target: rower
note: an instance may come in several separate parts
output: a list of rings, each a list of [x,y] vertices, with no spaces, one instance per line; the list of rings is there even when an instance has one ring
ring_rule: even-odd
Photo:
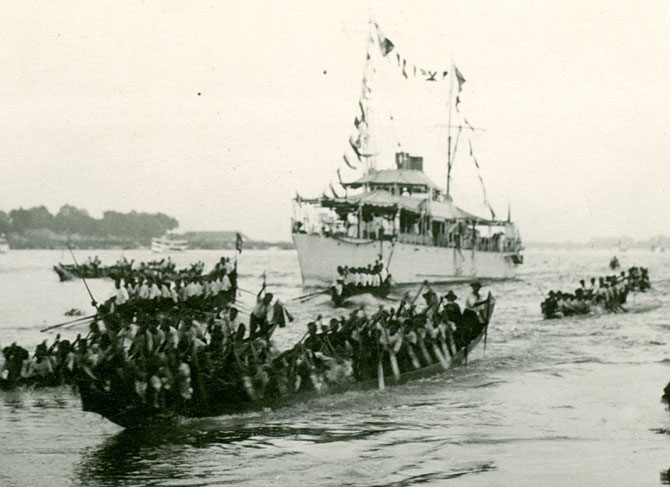
[[[126,288],[121,285],[121,280],[117,279],[115,282],[115,287],[117,291],[116,296],[116,305],[121,305],[129,300],[129,294]]]
[[[461,310],[459,304],[456,302],[457,296],[451,289],[445,296],[447,302],[444,306],[444,311],[446,315],[447,320],[455,324],[459,323],[461,316]]]
[[[317,333],[317,326],[315,322],[309,322],[307,326],[308,330],[306,339],[304,341],[305,348],[314,351],[318,351],[322,348],[322,343],[321,339]]]
[[[340,276],[336,281],[335,286],[334,284],[333,288],[337,296],[341,296],[342,295],[344,282],[342,278]]]
[[[472,291],[468,297],[466,298],[465,309],[475,312],[480,322],[483,322],[483,314],[485,310],[484,306],[486,302],[482,300],[480,293],[482,286],[479,281],[476,281],[471,284]]]
[[[270,310],[270,306],[273,299],[273,293],[267,292],[263,295],[265,288],[264,286],[257,296],[257,303],[255,308],[250,315],[249,327],[250,325],[250,336],[252,339],[264,334],[268,331],[267,320],[267,315]]]

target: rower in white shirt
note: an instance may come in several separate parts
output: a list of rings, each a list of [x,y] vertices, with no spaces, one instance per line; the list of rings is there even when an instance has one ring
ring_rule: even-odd
[[[225,291],[223,292],[229,291],[232,286],[232,285],[229,278],[227,274],[220,279],[219,291]]]
[[[153,281],[149,289],[149,296],[148,294],[149,299],[155,299],[161,296],[161,292],[159,286],[154,282]]]
[[[482,286],[480,282],[476,281],[471,284],[472,291],[466,299],[465,305],[465,309],[471,310],[475,312],[481,321],[485,319],[484,315],[486,308],[486,300],[482,298],[481,290]]]
[[[149,295],[149,288],[146,282],[147,281],[143,281],[138,291],[138,297],[142,299],[147,299]]]
[[[119,305],[123,304],[129,300],[129,294],[127,290],[121,283],[118,279],[115,284],[117,291],[116,295],[116,299],[115,301],[117,305]]]

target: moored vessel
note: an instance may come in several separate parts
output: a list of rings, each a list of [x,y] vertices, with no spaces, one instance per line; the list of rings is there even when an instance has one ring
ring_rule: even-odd
[[[498,220],[487,198],[477,159],[473,151],[472,133],[477,131],[460,112],[460,97],[465,79],[453,63],[449,69],[428,70],[409,63],[375,24],[371,24],[366,66],[355,124],[355,133],[349,140],[350,153],[344,155],[342,165],[337,171],[338,182],[329,184],[330,193],[316,198],[295,197],[292,237],[297,249],[303,285],[331,285],[337,265],[359,266],[381,259],[396,284],[465,281],[474,278],[505,279],[514,277],[518,266],[523,262],[521,238],[509,212],[506,220]],[[442,96],[446,95],[445,111],[448,116],[445,125],[436,120],[438,126],[446,126],[446,160],[438,164],[446,173],[446,188],[435,184],[424,170],[426,161],[401,144],[399,135],[395,144],[385,144],[383,139],[399,130],[395,113],[388,115],[373,102],[374,82],[382,73],[381,65],[398,71],[394,74],[414,86],[438,86]],[[474,164],[483,197],[483,208],[490,212],[490,217],[483,217],[455,205],[451,173],[459,145],[467,144],[468,149],[461,149]]]

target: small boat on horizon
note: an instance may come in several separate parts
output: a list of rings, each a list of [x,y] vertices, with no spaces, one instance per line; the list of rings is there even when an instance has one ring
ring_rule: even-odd
[[[6,253],[10,250],[9,244],[4,234],[0,234],[0,254],[2,253]]]
[[[172,238],[170,235],[164,235],[166,236],[156,238],[152,238],[151,247],[152,252],[157,253],[163,253],[170,252],[174,251],[179,252],[187,250],[188,246],[188,240],[180,240]]]

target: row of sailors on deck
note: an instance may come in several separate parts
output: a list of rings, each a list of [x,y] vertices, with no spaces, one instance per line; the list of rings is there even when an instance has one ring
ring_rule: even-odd
[[[374,287],[382,285],[388,276],[386,271],[382,262],[377,261],[374,266],[368,263],[367,267],[358,267],[338,266],[335,281],[335,285],[339,284],[343,286],[354,286],[365,287],[372,286]]]
[[[230,290],[231,284],[229,277],[227,274],[210,280],[202,278],[185,283],[183,280],[173,281],[165,281],[161,282],[153,279],[143,279],[136,283],[132,278],[126,284],[123,279],[115,280],[116,296],[116,304],[120,305],[125,303],[131,299],[149,299],[168,298],[174,301],[185,301],[194,296],[203,296],[208,297]]]

